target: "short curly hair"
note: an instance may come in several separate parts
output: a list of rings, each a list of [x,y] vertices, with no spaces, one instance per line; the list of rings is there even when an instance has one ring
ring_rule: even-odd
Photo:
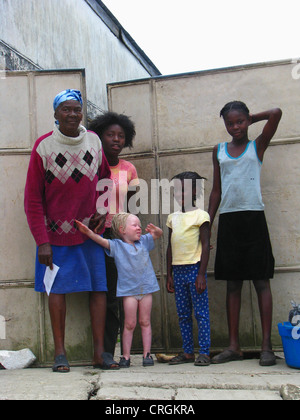
[[[132,148],[133,144],[133,140],[136,134],[135,128],[134,124],[129,117],[123,114],[119,114],[114,112],[109,111],[95,117],[89,124],[89,129],[95,132],[100,138],[106,129],[112,125],[118,125],[122,127],[124,131],[125,135],[125,143],[124,147]]]

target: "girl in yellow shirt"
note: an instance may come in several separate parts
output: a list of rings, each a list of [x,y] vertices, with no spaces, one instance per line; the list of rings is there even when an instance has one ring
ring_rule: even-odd
[[[167,289],[169,293],[175,293],[176,306],[183,343],[183,353],[171,359],[170,364],[193,363],[197,366],[205,366],[210,364],[209,352],[210,346],[210,325],[208,296],[206,280],[206,273],[210,249],[210,235],[209,230],[210,216],[204,211],[195,207],[197,194],[202,186],[202,177],[194,172],[184,172],[172,178],[182,182],[175,185],[175,197],[182,209],[169,215],[167,221],[167,225],[169,229],[169,240],[167,252]],[[198,327],[199,354],[195,362],[192,312],[193,308]]]

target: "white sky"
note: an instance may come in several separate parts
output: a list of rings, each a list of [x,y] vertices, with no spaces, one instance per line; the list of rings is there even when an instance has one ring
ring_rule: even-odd
[[[253,0],[249,1],[241,0],[103,0],[103,2],[119,21],[124,28],[163,74],[173,74],[246,64],[287,59],[298,59],[300,55],[300,0]]]

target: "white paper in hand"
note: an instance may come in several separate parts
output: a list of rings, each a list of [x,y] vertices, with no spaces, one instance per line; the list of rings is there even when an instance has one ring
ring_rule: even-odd
[[[44,283],[47,294],[49,296],[52,287],[59,268],[57,265],[53,264],[53,270],[52,270],[47,266],[44,277]]]

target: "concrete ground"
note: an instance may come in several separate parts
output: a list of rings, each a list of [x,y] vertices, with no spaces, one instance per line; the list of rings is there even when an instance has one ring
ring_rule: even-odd
[[[50,368],[31,368],[20,370],[0,370],[0,400],[124,400],[178,401],[215,400],[265,400],[300,399],[300,370],[289,368],[283,358],[278,360],[276,366],[270,367],[260,367],[257,359],[245,360],[241,362],[233,362],[221,365],[211,365],[207,367],[197,367],[192,364],[188,364],[173,366],[155,361],[155,366],[146,368],[142,367],[142,356],[132,356],[132,364],[130,368],[117,371],[103,371],[89,367],[72,367],[70,373],[53,373]]]

